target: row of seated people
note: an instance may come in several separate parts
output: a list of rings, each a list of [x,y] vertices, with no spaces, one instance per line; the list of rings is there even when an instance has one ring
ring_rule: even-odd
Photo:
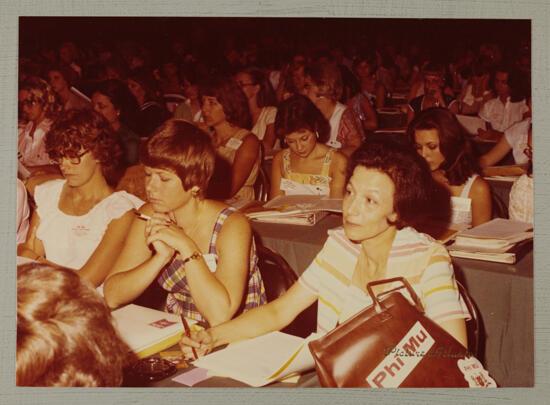
[[[71,110],[56,123],[46,138],[47,152],[59,164],[64,178],[39,185],[35,192],[36,207],[26,242],[19,246],[19,254],[55,267],[69,267],[95,288],[102,285],[105,302],[113,308],[134,300],[152,283],[158,283],[169,292],[165,309],[201,321],[208,329],[182,339],[182,350],[189,355],[192,346],[202,354],[219,345],[283,328],[303,310],[319,299],[318,332],[325,333],[370,303],[365,289],[367,282],[390,277],[403,276],[409,280],[423,302],[427,315],[467,348],[465,321],[470,315],[458,291],[450,258],[444,246],[413,228],[424,221],[433,203],[434,182],[428,163],[410,147],[383,140],[370,140],[356,150],[348,163],[343,204],[343,228],[332,229],[321,252],[296,283],[281,297],[268,304],[258,268],[252,231],[246,217],[222,202],[205,198],[204,194],[214,170],[216,152],[209,134],[184,121],[171,120],[158,127],[139,153],[146,170],[147,203],[124,192],[114,192],[105,179],[109,162],[103,154],[111,141],[108,124],[96,112]],[[67,265],[65,260],[77,257],[85,262],[82,268]],[[21,379],[31,386],[44,380]],[[408,250],[411,244],[422,248]]]

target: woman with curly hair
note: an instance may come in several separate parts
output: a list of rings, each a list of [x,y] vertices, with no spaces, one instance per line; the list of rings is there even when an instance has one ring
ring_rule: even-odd
[[[129,352],[128,346],[121,340],[114,327],[110,311],[103,299],[89,283],[84,282],[74,272],[67,269],[54,268],[45,264],[31,263],[17,267],[17,341],[16,364],[16,386],[54,386],[61,387],[84,386],[92,387],[103,386],[121,386],[123,379],[123,370],[134,358]]]
[[[108,122],[98,113],[91,110],[68,110],[64,116],[56,121],[46,139],[46,149],[52,160],[56,162],[64,178],[50,181],[36,186],[34,193],[36,208],[31,220],[26,242],[18,247],[18,255],[41,261],[46,261],[53,265],[78,270],[78,274],[96,287],[100,286],[119,253],[133,218],[132,211],[142,205],[143,201],[134,196],[123,191],[114,192],[107,181],[120,154]]]
[[[30,168],[31,172],[37,170],[39,166],[49,165],[51,162],[45,147],[45,137],[51,127],[53,122],[62,110],[62,107],[58,100],[56,94],[47,82],[37,77],[30,77],[22,83],[19,89],[19,98],[20,110],[27,124],[19,128],[18,139],[18,152],[19,160],[25,167]]]
[[[258,174],[261,155],[260,150],[260,141],[250,130],[252,122],[247,99],[244,93],[232,79],[221,77],[215,77],[200,86],[200,100],[205,124],[213,130],[212,140],[218,156],[215,172],[209,188],[209,196],[216,198],[231,198],[247,200],[255,199],[253,186]]]
[[[274,156],[272,167],[270,199],[280,195],[329,195],[334,198],[343,198],[346,176],[345,172],[347,161],[346,156],[324,144],[329,135],[330,129],[329,124],[323,115],[307,97],[300,95],[295,95],[280,104],[275,123],[275,131],[282,144],[288,146]]]
[[[60,100],[63,104],[63,110],[76,109],[80,109],[91,108],[91,103],[83,97],[78,95],[71,90],[71,86],[75,85],[78,80],[78,74],[68,66],[64,65],[55,66],[55,65],[49,68],[47,73],[48,81],[52,88],[58,95]]]
[[[271,84],[265,74],[257,68],[247,68],[237,73],[235,77],[236,82],[247,98],[253,125],[251,132],[255,134],[262,142],[265,150],[272,150],[275,140],[274,123],[277,112],[276,103],[276,96]]]
[[[470,147],[469,141],[465,137],[464,130],[453,113],[446,108],[436,107],[421,111],[410,124],[407,132],[409,140],[416,150],[427,162],[431,170],[433,178],[447,189],[451,195],[452,213],[452,223],[457,225],[476,226],[490,220],[492,212],[490,187],[478,173],[479,169]]]

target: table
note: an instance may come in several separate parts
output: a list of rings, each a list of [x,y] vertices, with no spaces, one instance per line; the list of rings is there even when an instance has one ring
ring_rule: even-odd
[[[457,277],[467,288],[478,307],[484,332],[485,350],[481,352],[481,359],[500,386],[532,386],[534,382],[534,319],[533,296],[533,255],[532,249],[514,265],[495,263],[466,259],[453,259]],[[252,221],[252,225],[257,241],[279,252],[299,275],[303,272],[321,249],[327,237],[327,230],[342,224],[341,217],[329,215],[312,227],[291,225],[261,223]]]

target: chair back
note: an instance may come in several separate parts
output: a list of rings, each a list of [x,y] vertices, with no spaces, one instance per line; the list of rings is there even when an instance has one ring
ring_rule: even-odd
[[[491,191],[492,214],[492,218],[505,218],[505,219],[509,217],[508,208],[501,197],[498,194],[493,191]]]
[[[266,202],[268,201],[269,189],[270,187],[269,180],[262,166],[260,164],[257,178],[254,184],[254,189],[255,199],[259,201]]]
[[[258,264],[264,285],[268,302],[270,302],[278,298],[282,295],[296,282],[298,278],[295,272],[281,255],[273,250],[263,246],[257,245]],[[282,331],[286,333],[302,337],[306,337],[310,334],[315,331],[317,320],[317,301],[301,313],[286,327]]]
[[[466,323],[468,336],[468,348],[471,353],[477,358],[479,357],[480,341],[481,328],[479,314],[477,307],[473,299],[469,293],[463,285],[457,280],[457,285],[460,293],[466,305],[471,316],[471,319]]]
[[[173,115],[175,111],[179,104],[183,103],[186,101],[186,97],[180,94],[174,93],[167,93],[162,95],[162,96],[166,110],[172,115]]]

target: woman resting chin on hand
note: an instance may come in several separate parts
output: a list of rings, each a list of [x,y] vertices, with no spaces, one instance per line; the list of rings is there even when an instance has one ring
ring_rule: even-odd
[[[214,169],[215,153],[209,136],[191,124],[178,120],[170,120],[157,128],[140,153],[140,161],[145,167],[145,184],[148,202],[140,211],[143,217],[135,218],[121,253],[105,283],[105,298],[109,306],[113,308],[134,301],[152,282],[158,282],[168,293],[166,310],[212,325],[228,321],[236,314],[265,303],[266,297],[259,270],[251,229],[246,217],[227,205],[217,201],[205,199],[204,194]]]

